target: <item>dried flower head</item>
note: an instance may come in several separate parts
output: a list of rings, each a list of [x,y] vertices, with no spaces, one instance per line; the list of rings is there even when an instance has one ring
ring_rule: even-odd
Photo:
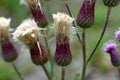
[[[120,40],[120,27],[118,30],[114,32],[115,36],[115,40],[116,38],[119,42]]]
[[[111,51],[116,49],[117,45],[112,41],[110,41],[106,43],[103,45],[103,51],[108,52],[106,53],[111,53]]]
[[[4,39],[4,38],[8,37],[9,33],[9,28],[11,19],[9,17],[8,19],[4,17],[0,17],[0,40]]]
[[[58,14],[53,14],[54,24],[54,28],[56,35],[56,44],[55,59],[56,63],[61,66],[66,66],[70,64],[72,59],[71,50],[70,52],[69,37],[70,33],[71,35],[72,27],[72,23],[74,19],[67,15],[63,13],[56,13]]]
[[[72,23],[74,19],[75,18],[72,18],[66,14],[58,12],[57,14],[53,14],[54,23],[54,27],[56,35],[61,35],[61,34],[65,36],[69,36],[71,33],[72,27]]]
[[[15,36],[24,43],[28,45],[31,44],[35,44],[33,43],[37,42],[39,34],[39,29],[37,25],[34,20],[28,19],[24,21],[22,22],[24,23],[22,23],[18,26],[16,30],[13,34]]]

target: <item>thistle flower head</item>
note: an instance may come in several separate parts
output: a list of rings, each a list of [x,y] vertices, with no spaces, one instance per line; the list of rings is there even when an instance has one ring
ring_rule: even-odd
[[[4,17],[0,17],[0,40],[4,39],[4,38],[8,37],[9,33],[9,28],[11,19],[9,17],[8,19]]]
[[[39,34],[39,29],[37,25],[34,21],[35,20],[28,19],[24,21],[22,22],[24,23],[22,23],[18,26],[16,30],[16,31],[12,34],[24,43],[28,45],[31,44],[35,44],[33,43],[37,42]]]
[[[115,40],[116,38],[119,42],[120,40],[120,28],[116,31],[115,31],[114,35],[115,33]]]
[[[30,8],[31,12],[32,15],[34,19],[38,26],[42,27],[43,28],[48,25],[48,23],[47,18],[42,9],[41,4],[39,0],[23,0],[25,1],[21,1]]]
[[[70,35],[71,33],[72,27],[72,23],[74,19],[69,16],[66,14],[58,12],[57,14],[53,14],[54,23],[54,27],[56,35],[56,36],[61,35],[63,35],[65,37]]]
[[[108,52],[106,53],[111,53],[111,51],[116,49],[117,45],[112,41],[110,41],[106,43],[103,45],[103,51]]]
[[[92,26],[94,23],[94,9],[96,1],[97,0],[83,0],[83,2],[78,14],[77,17],[76,21],[77,25],[83,28],[87,28]]]

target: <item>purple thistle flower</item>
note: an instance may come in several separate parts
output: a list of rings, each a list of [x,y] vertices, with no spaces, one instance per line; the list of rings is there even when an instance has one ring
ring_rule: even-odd
[[[31,58],[33,63],[37,65],[41,65],[45,64],[48,60],[48,54],[45,48],[40,44],[39,45],[36,43],[33,45],[32,46],[30,49]]]
[[[112,50],[115,50],[117,45],[112,41],[110,41],[108,42],[103,45],[103,51],[108,52],[106,53],[111,53]]]
[[[1,43],[2,52],[2,56],[5,61],[10,62],[14,61],[17,57],[18,55],[16,50],[14,46],[10,40],[6,38],[7,39],[2,40]]]
[[[104,5],[108,6],[109,7],[113,7],[118,5],[120,1],[120,0],[103,0]]]
[[[116,38],[119,42],[120,40],[120,29],[119,29],[114,33],[115,35],[115,40]]]
[[[78,26],[83,27],[81,28],[86,28],[91,27],[94,23],[94,9],[96,1],[97,0],[83,0],[83,3],[77,17],[76,21]]]
[[[120,55],[116,48],[116,44],[114,42],[110,41],[106,43],[105,43],[103,47],[103,50],[106,52],[110,54],[111,60],[112,65],[116,67],[120,66]]]

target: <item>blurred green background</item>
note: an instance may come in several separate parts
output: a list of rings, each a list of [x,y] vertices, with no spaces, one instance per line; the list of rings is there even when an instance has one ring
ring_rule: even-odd
[[[107,30],[103,39],[97,50],[95,55],[90,64],[90,68],[89,66],[88,71],[89,74],[90,70],[95,70],[97,69],[98,71],[92,74],[98,74],[101,79],[100,80],[110,80],[116,80],[109,77],[111,77],[113,71],[116,70],[114,75],[113,76],[117,75],[117,71],[111,64],[110,60],[109,55],[105,53],[102,50],[102,44],[109,40],[114,39],[114,32],[120,25],[120,5],[119,5],[116,7],[112,8],[112,12],[110,18]],[[11,27],[15,28],[25,19],[29,18],[31,15],[29,10],[26,6],[22,5],[20,5],[20,1],[18,0],[0,0],[0,17],[5,16],[3,17],[11,18]],[[17,42],[17,46],[19,47],[19,57],[15,62],[18,68],[26,80],[47,80],[46,78],[44,79],[46,76],[42,76],[44,73],[43,71],[37,72],[37,70],[41,67],[37,67],[31,62],[29,54],[26,53],[30,53],[29,52],[26,47],[24,46],[20,43],[18,44]],[[86,33],[87,37],[87,55],[89,55],[92,50],[93,50],[96,43],[99,38],[101,32],[104,24],[107,8],[107,7],[103,5],[102,0],[97,0],[95,11],[95,24],[91,28],[87,29]],[[73,79],[77,80],[78,79],[74,78],[76,74],[81,72],[82,60],[81,47],[79,44],[77,37],[75,36],[71,41],[71,49],[73,56],[73,61],[69,67],[68,65],[68,75],[72,75],[71,76],[67,76],[66,80],[73,80]],[[62,12],[68,13],[65,7],[65,3],[64,0],[49,0],[45,1],[43,0],[43,9],[49,20],[49,23],[52,24],[52,17],[51,17],[53,13]],[[19,79],[15,72],[10,63],[6,63],[2,58],[0,55],[0,80],[19,80]],[[70,7],[73,14],[74,18],[76,17],[80,8],[82,0],[68,0],[69,4]],[[52,35],[50,29],[49,31],[48,29],[49,40],[53,40],[52,39],[54,35]],[[77,30],[81,36],[81,28],[78,27]],[[54,65],[56,66],[55,70],[58,70],[60,73],[60,69],[57,69],[61,67],[59,67],[55,64]],[[23,46],[23,48],[26,48],[24,51],[21,51],[21,46]],[[97,79],[93,76],[94,79],[91,80],[99,80],[98,77]],[[54,49],[50,49],[53,53],[54,55]],[[39,73],[43,78],[39,78],[40,76],[38,75]],[[58,74],[55,75],[58,77],[60,77],[58,72]],[[90,69],[93,67],[94,67],[94,69]],[[54,46],[51,44],[50,44],[50,45]],[[49,29],[49,25],[48,28]]]

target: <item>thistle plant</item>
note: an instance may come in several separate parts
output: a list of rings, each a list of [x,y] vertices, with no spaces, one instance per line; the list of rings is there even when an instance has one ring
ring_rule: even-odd
[[[87,69],[90,61],[93,59],[97,49],[101,42],[104,37],[104,35],[108,25],[110,16],[112,9],[118,5],[119,5],[120,1],[120,0],[102,0],[103,4],[107,7],[107,12],[105,20],[100,36],[95,36],[99,38],[98,39],[97,44],[96,42],[95,46],[91,52],[87,51],[87,47],[85,46],[90,45],[86,43],[87,39],[88,39],[86,35],[87,31],[87,29],[91,28],[95,29],[93,27],[95,23],[96,19],[95,12],[97,4],[97,0],[82,0],[79,10],[76,15],[74,15],[70,7],[69,2],[68,0],[62,1],[66,3],[65,4],[64,8],[66,8],[68,12],[68,14],[65,12],[59,11],[55,11],[57,12],[56,14],[52,12],[49,14],[53,17],[52,18],[50,22],[45,12],[43,7],[47,6],[43,4],[42,5],[42,0],[21,0],[22,3],[29,9],[30,13],[33,16],[29,19],[23,20],[23,22],[17,27],[15,29],[13,33],[9,32],[11,19],[2,17],[0,17],[0,44],[2,52],[1,54],[2,54],[3,59],[7,62],[11,62],[13,66],[21,80],[23,80],[23,79],[17,68],[13,62],[14,61],[16,60],[18,56],[18,52],[15,47],[13,37],[19,42],[21,41],[24,45],[26,45],[29,50],[31,60],[35,66],[41,66],[43,69],[48,79],[49,80],[57,80],[55,79],[55,75],[57,72],[53,70],[55,69],[54,64],[56,64],[61,67],[62,72],[61,73],[61,79],[56,79],[59,80],[66,80],[66,75],[70,76],[69,75],[64,73],[67,71],[66,67],[68,66],[72,63],[72,59],[74,59],[74,55],[72,53],[71,41],[71,36],[75,35],[72,33],[75,33],[77,38],[78,38],[80,45],[80,50],[82,47],[82,57],[83,61],[82,65],[82,69],[80,69],[80,79],[76,78],[78,80],[88,80],[85,78],[89,75],[86,75]],[[103,50],[104,52],[109,54],[110,56],[111,62],[114,67],[118,68],[119,72],[120,70],[120,58],[119,47],[118,43],[120,42],[120,29],[119,29],[114,32],[114,38],[116,39],[110,40],[103,45]],[[55,38],[54,44],[55,42],[55,49],[53,52],[51,49],[49,43],[48,43],[51,39],[48,34],[51,28],[48,28],[52,26],[52,30]],[[47,64],[51,67],[46,66],[47,62],[51,64]],[[45,0],[44,3],[46,3],[46,1],[52,1],[50,0]],[[51,52],[51,50],[53,53],[54,52],[52,57]],[[45,42],[45,44],[43,43],[41,42]],[[73,40],[75,41],[74,37]]]

